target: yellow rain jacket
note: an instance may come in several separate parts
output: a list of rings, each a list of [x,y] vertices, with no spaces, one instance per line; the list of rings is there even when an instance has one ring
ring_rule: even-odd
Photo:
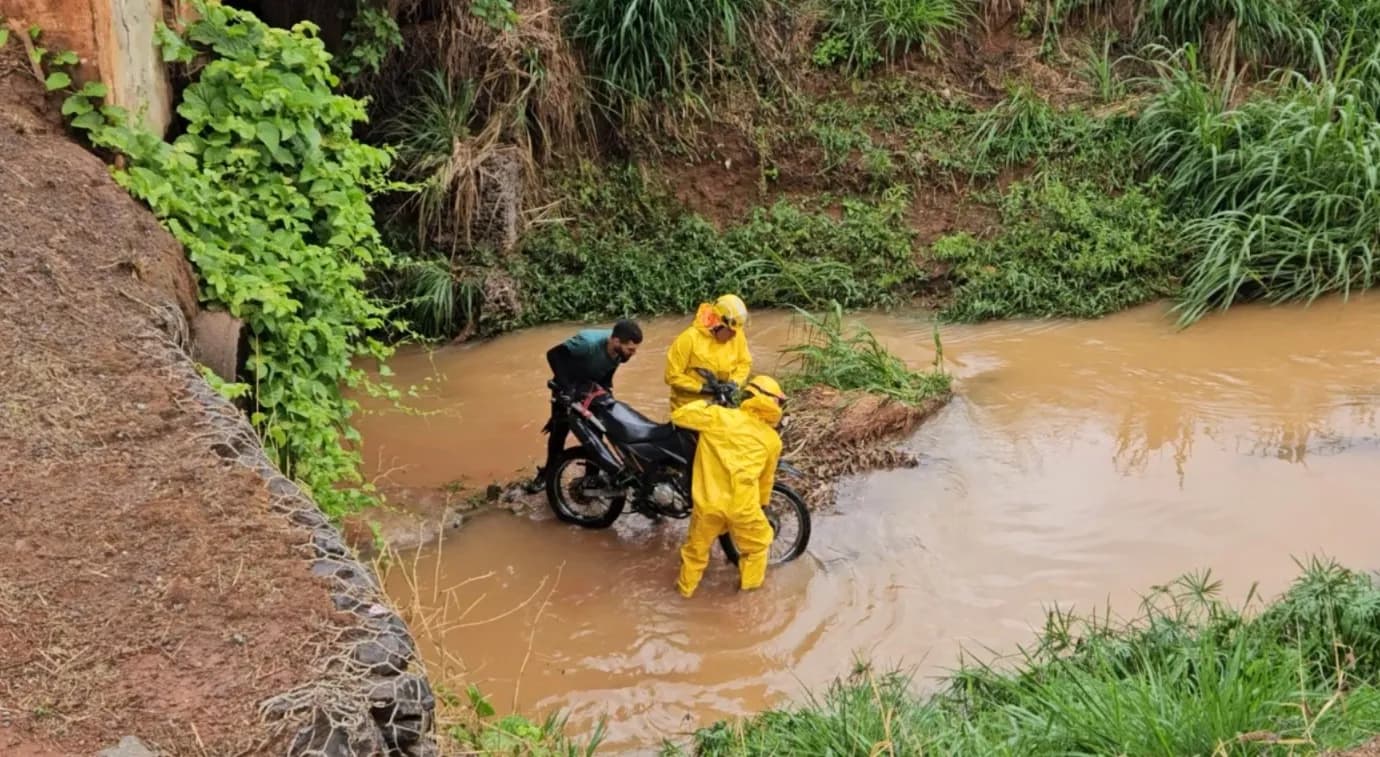
[[[770,544],[775,536],[762,508],[769,502],[783,442],[774,427],[782,413],[772,398],[754,395],[737,409],[714,405],[706,400],[691,401],[672,411],[671,420],[675,425],[699,432],[692,476],[692,509],[686,541],[681,550],[682,563],[677,588],[687,599],[693,595],[707,566],[712,545],[721,534],[728,532],[739,552],[740,587],[745,590],[759,588],[764,581]]]
[[[687,403],[704,398],[700,393],[705,381],[694,369],[704,368],[710,371],[721,381],[733,381],[742,387],[748,379],[751,369],[751,356],[743,329],[738,329],[732,340],[723,344],[718,343],[710,330],[718,321],[712,305],[706,304],[700,307],[692,324],[675,339],[668,350],[664,380],[671,390],[670,403],[673,411]]]

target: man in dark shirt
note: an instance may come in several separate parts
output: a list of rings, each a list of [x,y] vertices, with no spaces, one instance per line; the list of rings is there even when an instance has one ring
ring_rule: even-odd
[[[546,357],[555,381],[564,392],[578,396],[585,394],[597,385],[611,392],[614,374],[619,366],[632,358],[643,339],[641,328],[636,322],[624,319],[616,322],[612,329],[585,329],[547,351]],[[545,464],[539,467],[535,479],[527,485],[528,492],[536,492],[545,486],[546,478],[563,452],[569,431],[568,421],[562,409],[553,402]]]

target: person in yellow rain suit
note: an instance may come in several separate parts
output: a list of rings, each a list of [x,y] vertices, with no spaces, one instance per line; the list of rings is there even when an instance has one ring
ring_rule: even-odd
[[[748,382],[740,408],[720,406],[703,399],[691,401],[672,411],[672,424],[699,432],[692,473],[692,509],[687,537],[681,551],[682,561],[677,588],[684,597],[691,598],[707,566],[712,545],[721,534],[728,532],[739,552],[740,589],[758,589],[764,581],[770,544],[775,536],[762,508],[769,502],[782,444],[778,429],[786,399],[778,383],[771,376],[759,375]]]
[[[751,356],[745,335],[748,313],[744,301],[735,295],[729,294],[720,297],[714,302],[701,305],[692,324],[673,341],[667,353],[664,381],[670,388],[670,403],[672,411],[707,394],[706,381],[694,369],[706,368],[721,382],[730,382],[741,388],[751,371]]]

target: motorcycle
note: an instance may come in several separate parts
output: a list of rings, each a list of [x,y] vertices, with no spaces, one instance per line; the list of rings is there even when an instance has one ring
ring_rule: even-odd
[[[631,502],[632,510],[654,521],[664,517],[683,519],[690,517],[692,464],[698,434],[669,423],[657,423],[598,387],[580,399],[565,393],[555,381],[548,382],[557,411],[566,413],[579,446],[567,448],[547,478],[547,500],[559,520],[593,530],[611,527]],[[805,552],[811,533],[810,513],[802,497],[780,478],[801,473],[784,460],[779,461],[771,499],[763,508],[774,533],[768,564],[788,563]],[[736,388],[701,369],[715,403],[736,407]],[[719,544],[729,561],[736,564],[740,555],[728,533],[719,537]]]

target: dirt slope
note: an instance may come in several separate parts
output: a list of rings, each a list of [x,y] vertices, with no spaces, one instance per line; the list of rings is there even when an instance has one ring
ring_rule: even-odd
[[[178,246],[148,214],[111,181],[103,163],[66,139],[34,105],[43,99],[26,67],[0,53],[0,556],[0,755],[91,755],[131,734],[172,754],[283,753],[269,743],[257,709],[263,700],[307,682],[326,623],[335,615],[325,583],[311,576],[306,533],[270,510],[263,478],[216,455],[203,408],[188,400],[193,374],[175,346],[195,299],[192,278]]]

